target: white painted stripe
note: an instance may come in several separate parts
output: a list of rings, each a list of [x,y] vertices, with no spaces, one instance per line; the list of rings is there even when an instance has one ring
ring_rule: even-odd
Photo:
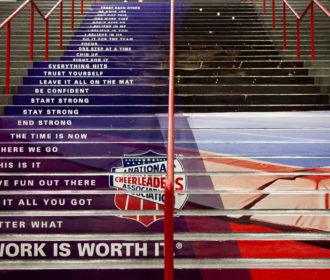
[[[67,269],[151,269],[163,269],[164,264],[162,259],[126,259],[122,260],[102,259],[91,259],[87,260],[27,260],[23,261],[19,260],[15,261],[0,261],[0,270],[20,270]],[[175,259],[175,269],[233,269],[237,268],[242,269],[254,268],[275,269],[295,269],[312,268],[325,269],[330,267],[330,259],[273,259],[248,259],[229,258],[225,259]]]
[[[219,233],[210,232],[206,233],[194,233],[191,232],[187,233],[174,233],[174,239],[178,241],[216,241],[239,240],[284,240],[305,241],[309,240],[328,241],[330,240],[330,232],[274,232],[265,233],[261,232],[251,232]],[[121,233],[113,234],[102,234],[98,233],[96,234],[0,234],[0,239],[2,242],[7,241],[82,241],[130,240],[137,241],[144,241],[163,240],[165,234],[161,233],[135,233],[125,234]]]
[[[300,216],[307,215],[307,216],[311,215],[330,216],[330,210],[321,210],[313,209],[309,210],[289,209],[279,209],[281,210],[273,209],[261,209],[263,210],[256,209],[242,210],[176,210],[177,216],[233,216],[237,215],[260,216],[293,216],[297,215]],[[144,210],[142,211],[132,210],[69,210],[62,211],[0,211],[0,217],[10,217],[14,216],[21,217],[27,217],[31,216],[40,217],[69,217],[98,216],[137,215],[151,216],[156,215],[163,215],[163,211],[151,210]]]

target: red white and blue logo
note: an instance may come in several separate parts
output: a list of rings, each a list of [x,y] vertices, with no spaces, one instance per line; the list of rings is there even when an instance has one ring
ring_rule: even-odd
[[[110,188],[127,191],[127,194],[115,194],[115,200],[116,207],[121,210],[160,210],[164,209],[164,191],[166,182],[167,162],[166,154],[159,154],[150,150],[142,154],[126,155],[122,158],[122,166],[112,168],[112,173],[109,179],[109,184]],[[175,156],[174,163],[174,170],[176,173],[174,187],[176,192],[185,191],[187,188],[187,180],[186,176],[182,174],[183,170],[183,166],[179,159]],[[120,217],[136,220],[147,227],[158,220],[163,219],[163,215],[156,216],[147,216],[137,215],[127,216],[123,215]],[[188,199],[188,194],[184,193],[175,193],[175,209],[182,209]]]

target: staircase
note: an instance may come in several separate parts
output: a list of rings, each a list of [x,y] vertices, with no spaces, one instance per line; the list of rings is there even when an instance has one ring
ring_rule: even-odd
[[[58,49],[58,11],[51,17],[49,61],[44,61],[44,24],[35,14],[35,62],[29,62],[29,9],[25,9],[12,23],[12,65],[10,95],[1,94],[0,141],[0,206],[0,279],[32,278],[67,279],[163,279],[164,192],[166,173],[170,4],[162,1],[126,2],[120,1],[84,2],[84,16],[80,16],[80,1],[75,3],[75,31],[71,30],[71,1],[64,1],[64,51]],[[174,225],[175,279],[267,279],[328,279],[330,274],[329,229],[330,133],[329,95],[328,38],[318,38],[316,62],[309,60],[308,38],[302,37],[302,58],[299,62],[295,56],[293,20],[288,20],[288,51],[280,48],[280,28],[272,32],[270,15],[263,16],[261,2],[219,0],[206,2],[184,1],[176,3],[175,70],[175,212]],[[1,52],[0,64],[1,92],[5,91],[5,33],[3,29],[0,36]],[[1,5],[1,20],[10,14],[22,1]],[[51,0],[35,2],[46,14],[56,2]],[[317,15],[318,30],[326,30],[327,22]],[[304,7],[300,2],[290,0],[300,8]]]

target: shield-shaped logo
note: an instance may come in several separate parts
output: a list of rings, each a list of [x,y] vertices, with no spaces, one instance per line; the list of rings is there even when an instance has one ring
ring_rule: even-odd
[[[159,154],[150,150],[142,154],[126,155],[122,158],[122,166],[112,168],[112,173],[109,178],[109,186],[118,190],[123,190],[128,191],[127,194],[115,194],[115,200],[116,207],[121,210],[160,210],[164,209],[164,193],[160,192],[165,189],[167,166],[167,159],[165,154]],[[175,182],[174,187],[176,191],[185,191],[187,187],[187,180],[185,175],[180,174],[184,171],[182,164],[176,156],[174,162],[174,168],[175,172],[180,172],[175,178]],[[148,216],[140,215],[125,216],[123,215],[119,217],[136,220],[147,227],[156,221],[164,218],[163,215]],[[175,194],[175,209],[182,209],[188,199],[188,194]]]

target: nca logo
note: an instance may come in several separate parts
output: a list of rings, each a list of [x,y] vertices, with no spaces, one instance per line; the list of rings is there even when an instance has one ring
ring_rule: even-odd
[[[160,210],[164,209],[164,193],[157,192],[165,189],[167,166],[167,160],[166,155],[156,153],[150,150],[144,154],[126,155],[122,158],[122,166],[118,167],[112,168],[112,173],[120,173],[110,175],[109,182],[109,186],[118,190],[125,190],[130,191],[126,194],[115,194],[115,203],[117,208],[121,210]],[[163,219],[163,215],[157,216],[147,216],[136,215],[132,216],[120,216],[124,218],[132,219],[136,220],[147,227],[154,222],[158,220]],[[187,181],[186,176],[180,174],[175,176],[175,184],[174,186],[176,191],[185,191],[187,187]],[[186,202],[188,197],[188,194],[175,194],[175,209],[182,209]],[[180,161],[175,156],[174,163],[174,168],[175,172],[183,172],[183,167]],[[164,173],[164,175],[159,175],[159,173]]]

